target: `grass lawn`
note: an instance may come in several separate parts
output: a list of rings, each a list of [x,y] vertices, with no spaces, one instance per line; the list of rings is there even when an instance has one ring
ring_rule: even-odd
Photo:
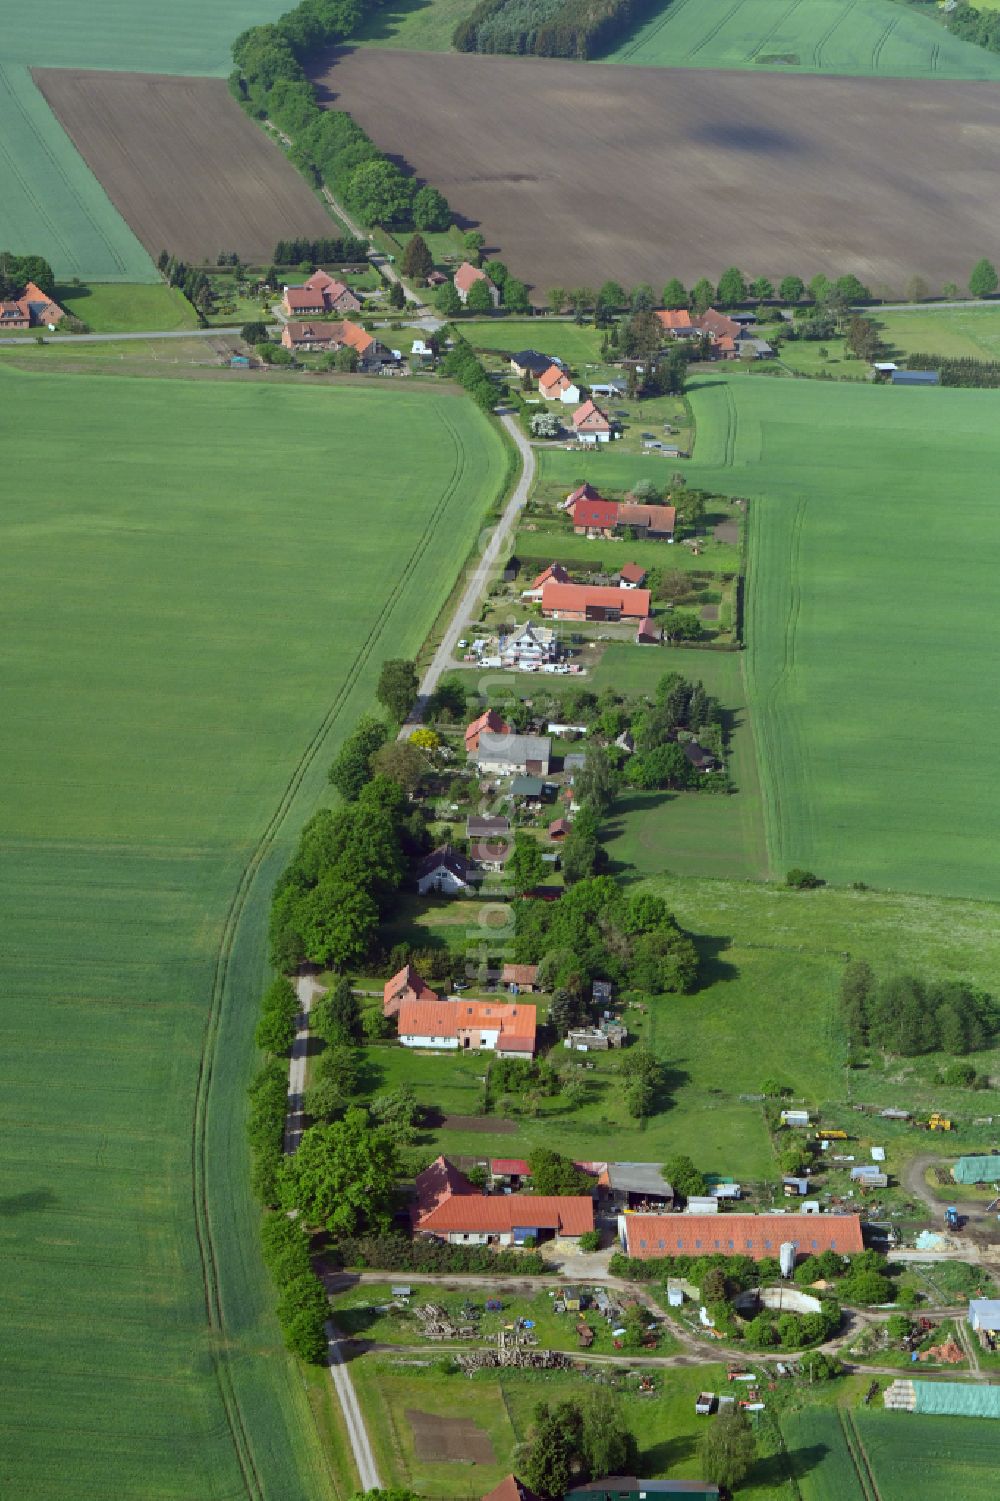
[[[339,1489],[312,1423],[307,1388],[279,1345],[271,1293],[256,1251],[257,1210],[248,1197],[243,1118],[270,889],[305,818],[326,790],[325,771],[335,745],[370,700],[382,656],[418,647],[506,469],[501,440],[470,401],[377,388],[315,389],[25,374],[0,367],[2,410],[21,438],[7,460],[8,505],[0,557],[3,792],[0,796],[0,903],[6,920],[0,994],[6,1135],[0,1190],[7,1337],[0,1360],[4,1489],[31,1501],[67,1493],[83,1501],[244,1495],[236,1447],[253,1456],[263,1495],[325,1497]]]
[[[1000,303],[987,302],[975,307],[917,307],[903,311],[882,313],[875,311],[875,316],[882,327],[882,337],[889,347],[889,358],[914,352],[993,360],[1000,359]]]
[[[450,50],[452,36],[457,24],[469,14],[473,7],[469,0],[389,0],[352,35],[352,42],[358,45],[438,52]]]
[[[412,1485],[422,1494],[458,1499],[480,1494],[511,1469],[516,1444],[527,1438],[538,1402],[579,1401],[592,1383],[611,1384],[618,1394],[625,1420],[638,1439],[643,1474],[693,1479],[699,1476],[698,1442],[704,1425],[694,1414],[695,1397],[701,1388],[726,1389],[724,1367],[712,1365],[655,1372],[656,1392],[647,1396],[638,1394],[639,1372],[610,1376],[601,1372],[537,1372],[512,1370],[479,1373],[472,1378],[367,1354],[350,1366],[370,1426],[383,1483]],[[421,1418],[408,1419],[406,1413],[471,1420],[491,1439],[496,1463],[471,1466],[468,1461],[437,1462],[416,1458],[413,1427]],[[792,1501],[793,1492],[784,1477],[784,1463],[775,1456],[776,1441],[763,1427],[757,1434],[761,1458],[739,1492],[753,1501]]]
[[[835,0],[808,0],[791,7],[783,0],[674,0],[657,11],[603,61],[633,65],[690,68],[772,70],[854,76],[965,79],[995,79],[1000,77],[1000,58],[951,35],[936,18],[934,8],[901,7],[886,0],[857,0],[847,9]]]
[[[992,392],[935,390],[919,400],[903,389],[713,376],[697,383],[691,395],[699,433],[688,479],[710,489],[751,496],[747,605],[747,673],[764,790],[772,868],[805,865],[829,880],[988,898],[1000,894],[994,853],[1000,833],[1000,812],[990,797],[993,744],[1000,734],[1000,703],[983,688],[991,673],[994,582],[1000,562],[1000,530],[994,502],[1000,440]]]
[[[578,325],[574,321],[548,318],[515,319],[500,317],[492,319],[457,319],[456,326],[467,341],[476,349],[514,353],[529,347],[564,361],[585,382],[587,364],[597,366],[601,361],[602,331],[590,325]]]
[[[197,314],[179,290],[158,282],[154,284],[94,284],[77,287],[56,287],[56,298],[66,310],[87,324],[93,332],[174,331],[197,328],[198,324]]]

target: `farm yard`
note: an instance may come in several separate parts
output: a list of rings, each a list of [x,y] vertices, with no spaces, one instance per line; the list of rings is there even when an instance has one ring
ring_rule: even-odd
[[[37,69],[34,76],[52,110],[117,209],[153,258],[165,249],[187,262],[214,264],[220,250],[235,250],[245,262],[268,263],[276,243],[293,226],[296,234],[320,236],[338,232],[335,222],[280,150],[238,107],[222,80],[62,70]]]
[[[1000,447],[991,392],[937,391],[921,402],[899,389],[710,376],[697,382],[690,395],[699,431],[689,481],[750,496],[747,665],[773,870],[804,864],[828,880],[996,899],[998,891],[994,851],[1000,828],[990,805],[991,747],[1000,731],[1000,711],[983,687],[992,671],[993,582],[1000,559],[1000,537],[993,500]]]
[[[21,437],[7,457],[8,504],[0,550],[4,628],[0,895],[6,930],[0,982],[6,1145],[0,1176],[7,1324],[0,1364],[4,1488],[28,1501],[44,1501],[70,1486],[77,1501],[244,1495],[243,1464],[256,1472],[254,1495],[317,1496],[353,1489],[333,1419],[322,1448],[306,1402],[328,1403],[329,1383],[308,1390],[280,1347],[270,1287],[256,1256],[258,1210],[249,1195],[243,1115],[271,883],[320,796],[333,746],[369,704],[382,655],[416,650],[450,590],[456,565],[507,472],[503,445],[473,404],[451,396],[345,385],[332,401],[328,390],[32,373],[1,367],[4,418]]]
[[[791,6],[784,0],[673,0],[663,5],[603,61],[670,68],[771,70],[834,75],[971,80],[1000,78],[1000,57],[952,35],[932,16],[888,0],[800,0]]]
[[[317,78],[332,105],[349,110],[385,152],[401,154],[418,174],[435,182],[462,216],[476,223],[517,275],[533,284],[536,299],[550,286],[598,285],[605,276],[660,286],[669,274],[689,284],[703,275],[717,277],[736,255],[750,274],[857,274],[866,285],[901,289],[915,272],[932,282],[963,281],[992,238],[993,136],[1000,123],[1000,98],[971,84],[943,83],[929,90],[918,82],[610,68],[536,59],[399,52],[359,48],[343,54]],[[536,129],[534,114],[538,98],[545,97],[551,117],[544,134]],[[643,131],[622,133],[621,119],[642,118]],[[449,110],[427,110],[427,97],[448,98]],[[739,235],[733,229],[733,204],[739,202]],[[911,150],[915,131],[920,131],[921,151]]]

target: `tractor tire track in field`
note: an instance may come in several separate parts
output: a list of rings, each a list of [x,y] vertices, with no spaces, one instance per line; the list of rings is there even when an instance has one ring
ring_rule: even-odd
[[[736,402],[731,386],[727,383],[725,390],[727,409],[726,432],[725,434],[723,464],[726,468],[734,467],[737,437],[738,433],[738,411]]]
[[[744,62],[753,62],[778,30],[779,31],[799,8],[804,0],[791,0],[791,4],[771,26],[744,57]]]
[[[873,1472],[852,1414],[848,1409],[838,1408],[838,1415],[844,1434],[846,1443],[857,1473],[861,1489],[866,1501],[881,1501],[881,1497],[875,1481]]]
[[[872,73],[881,73],[881,56],[886,43],[894,32],[898,23],[898,19],[893,19],[887,25],[877,40],[873,49],[872,58]]]
[[[814,65],[818,71],[823,71],[824,65],[822,54],[825,47],[831,39],[834,33],[847,18],[855,8],[856,0],[850,0],[850,4],[842,11],[838,13],[832,23],[821,35],[814,46],[813,55]]]
[[[208,1141],[207,1122],[217,1043],[225,1004],[230,965],[243,912],[258,873],[292,807],[294,799],[362,671],[376,647],[394,611],[386,610],[367,634],[337,694],[299,758],[270,817],[240,875],[225,915],[216,955],[209,1007],[198,1070],[192,1133],[192,1190],[197,1244],[202,1267],[206,1314],[214,1342],[212,1359],[229,1431],[249,1501],[264,1501],[267,1493],[253,1454],[251,1441],[232,1379],[226,1343],[226,1325],[221,1289],[219,1261],[212,1229],[208,1183]],[[441,409],[435,412],[451,439],[455,457],[451,474],[410,555],[388,591],[388,598],[396,597],[426,551],[441,519],[460,483],[465,469],[465,451],[454,425]]]
[[[59,161],[32,120],[21,99],[13,88],[4,69],[0,66],[0,86],[4,89],[39,148],[60,180],[65,194],[89,225],[120,274],[124,275],[127,269],[124,260],[92,215]],[[79,266],[79,260],[71,246],[57,228],[21,174],[17,174],[32,202],[62,248],[68,263]],[[84,162],[83,169],[89,171]]]
[[[676,4],[667,0],[663,14],[651,29],[645,27],[641,28],[639,33],[624,49],[614,54],[620,61],[628,60],[641,50],[645,50],[652,39],[658,36],[668,23],[691,4],[693,0],[676,0]]]
[[[735,4],[711,27],[695,45],[684,54],[684,61],[692,59],[706,46],[713,41],[728,23],[743,7],[745,0],[736,0]]]

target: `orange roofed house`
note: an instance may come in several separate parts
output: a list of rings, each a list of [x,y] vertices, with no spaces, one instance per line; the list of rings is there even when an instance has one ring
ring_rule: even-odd
[[[347,285],[332,278],[323,270],[314,273],[303,285],[285,286],[281,306],[286,315],[299,314],[321,314],[333,312],[359,312],[362,306],[361,301]]]
[[[612,426],[608,417],[590,398],[574,411],[572,418],[572,425],[577,438],[580,442],[591,444],[609,442],[612,436]]]
[[[765,1257],[778,1258],[782,1244],[794,1242],[799,1258],[831,1250],[843,1254],[856,1254],[865,1249],[858,1215],[768,1214],[686,1214],[673,1216],[630,1214],[618,1216],[618,1231],[625,1254],[641,1260],[677,1255],[698,1256],[718,1253],[746,1255],[757,1261]]]
[[[651,614],[651,594],[648,589],[550,583],[542,591],[541,606],[543,615],[554,619],[592,621],[616,621],[624,618],[642,620]]]
[[[509,1474],[492,1490],[483,1497],[481,1501],[540,1501],[540,1498],[513,1474]]]
[[[65,316],[64,310],[47,296],[35,283],[28,281],[21,297],[17,299],[0,301],[0,328],[26,329],[30,327],[46,327],[52,332]]]
[[[358,355],[360,370],[374,369],[393,360],[391,352],[360,325],[348,321],[338,322],[300,322],[291,320],[285,324],[281,337],[281,343],[290,350],[338,350],[346,347],[354,349]]]
[[[530,1060],[534,1056],[536,1041],[536,1008],[534,1004],[511,1004],[461,999],[460,1000],[402,1000],[397,1019],[399,1041],[404,1047],[470,1051],[493,1051],[499,1056]]]
[[[438,995],[426,985],[412,965],[408,964],[385,983],[383,997],[383,1016],[390,1017],[397,1015],[402,1001],[439,1001]]]
[[[462,303],[466,304],[471,287],[478,281],[485,282],[490,294],[494,308],[499,305],[499,291],[497,287],[483,271],[468,262],[463,262],[456,271],[453,278],[453,284]]]
[[[417,1176],[415,1201],[410,1214],[415,1236],[430,1235],[454,1244],[496,1244],[501,1246],[522,1245],[529,1241],[566,1237],[574,1239],[594,1228],[594,1208],[591,1196],[552,1196],[508,1194],[484,1195],[444,1157],[439,1157],[430,1167]]]
[[[688,309],[665,309],[657,310],[656,316],[663,330],[676,338],[697,337],[700,332],[698,325],[692,318]]]
[[[467,754],[471,756],[478,750],[480,737],[484,733],[506,735],[510,733],[510,727],[496,710],[490,709],[468,725],[465,732],[465,746]]]
[[[559,401],[565,404],[575,404],[580,402],[580,389],[561,368],[553,364],[538,378],[538,393],[547,401]]]

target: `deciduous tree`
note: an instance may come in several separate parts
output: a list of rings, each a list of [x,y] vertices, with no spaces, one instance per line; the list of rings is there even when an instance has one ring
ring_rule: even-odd
[[[446,198],[437,188],[428,185],[419,189],[414,195],[412,209],[413,222],[418,230],[443,231],[448,229],[452,221],[452,212]]]
[[[366,1110],[357,1107],[348,1110],[343,1120],[330,1124],[312,1126],[304,1133],[297,1152],[286,1162],[281,1189],[284,1208],[299,1209],[309,1225],[321,1225],[335,1236],[348,1236],[368,1228],[386,1231],[391,1224],[394,1187],[399,1165],[397,1147],[388,1130],[372,1127]]]
[[[415,663],[410,659],[388,659],[383,662],[375,695],[399,724],[404,722],[417,696],[419,684]]]
[[[969,279],[969,290],[972,295],[978,298],[987,297],[996,292],[1000,281],[996,268],[988,259],[982,258],[974,267]]]
[[[485,280],[477,279],[469,289],[465,305],[468,312],[491,312],[494,306],[491,292],[488,284]]]
[[[749,1474],[757,1457],[756,1441],[744,1411],[734,1408],[714,1418],[702,1438],[700,1448],[703,1477],[728,1491],[736,1489]]]
[[[727,269],[722,275],[719,282],[717,292],[718,301],[724,306],[730,306],[745,302],[747,295],[747,284],[742,272],[735,266]]]
[[[805,290],[803,279],[795,275],[791,274],[782,278],[779,287],[779,294],[782,301],[794,305],[801,301]]]
[[[424,282],[434,268],[433,256],[421,233],[415,233],[407,243],[401,265],[403,274],[413,280]]]

